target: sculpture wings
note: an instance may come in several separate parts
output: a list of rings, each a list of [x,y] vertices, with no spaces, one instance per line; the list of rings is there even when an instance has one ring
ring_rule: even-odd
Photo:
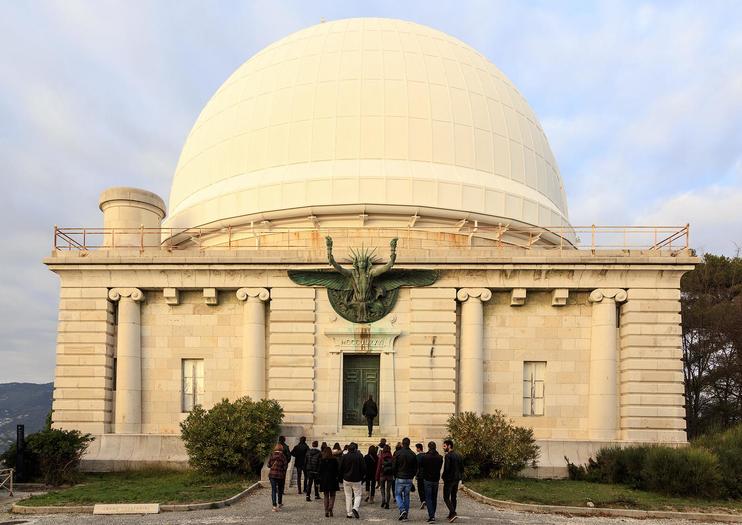
[[[373,279],[373,285],[387,292],[403,286],[429,286],[437,280],[439,273],[435,270],[391,270]],[[320,286],[335,290],[353,290],[352,278],[344,276],[332,270],[289,270],[288,275],[294,283],[306,286]]]
[[[333,270],[288,270],[288,276],[294,283],[305,286],[322,286],[334,290],[353,290],[352,278],[341,274]]]

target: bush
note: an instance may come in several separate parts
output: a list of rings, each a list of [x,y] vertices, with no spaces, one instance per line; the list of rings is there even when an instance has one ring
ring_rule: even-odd
[[[89,444],[94,438],[89,434],[83,434],[76,430],[48,429],[31,434],[26,439],[26,447],[24,453],[23,471],[25,479],[39,479],[50,485],[59,485],[69,483],[75,483],[79,478],[79,466],[81,459]],[[0,458],[3,463],[12,468],[17,468],[16,461],[16,446],[14,443]]]
[[[721,477],[718,458],[706,449],[688,447],[684,448],[652,447],[647,452],[642,474],[646,489],[668,495],[713,498],[719,497],[722,491]]]
[[[270,453],[278,438],[283,417],[283,408],[274,400],[253,401],[248,397],[244,397],[231,402],[225,398],[210,410],[205,410],[200,406],[196,406],[181,424],[181,433],[189,458],[190,464],[199,471],[210,473],[228,472],[242,474],[259,473],[264,460]]]
[[[456,444],[456,449],[464,457],[465,473],[466,478],[486,477],[513,478],[529,464],[535,467],[539,454],[539,448],[535,443],[532,429],[516,426],[497,409],[493,414],[484,414],[480,417],[471,411],[449,417],[447,424],[449,434]]]
[[[649,447],[644,446],[622,447],[606,447],[599,450],[596,455],[595,461],[591,461],[588,468],[587,480],[605,483],[612,483],[625,484],[635,488],[640,488],[644,486],[642,472]]]
[[[725,496],[732,498],[742,498],[742,424],[725,431],[702,436],[691,443],[694,448],[702,447],[711,451],[718,456]]]

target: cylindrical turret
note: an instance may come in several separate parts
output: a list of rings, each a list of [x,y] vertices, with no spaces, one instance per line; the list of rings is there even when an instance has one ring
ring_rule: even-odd
[[[159,246],[161,237],[159,231],[166,209],[164,202],[160,197],[153,193],[145,190],[127,187],[113,187],[102,192],[99,201],[99,206],[104,216],[104,246],[124,248],[129,247],[134,248]]]

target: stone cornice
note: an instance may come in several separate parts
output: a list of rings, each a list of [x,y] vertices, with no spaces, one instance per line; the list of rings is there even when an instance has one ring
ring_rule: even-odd
[[[604,288],[600,288],[592,291],[589,296],[589,301],[592,302],[597,303],[601,302],[604,298],[612,299],[618,303],[627,301],[627,293],[624,289]]]
[[[118,301],[122,298],[127,298],[135,302],[140,302],[144,301],[144,293],[140,289],[136,288],[113,288],[109,290],[108,297],[111,301]]]
[[[262,301],[267,301],[270,297],[270,292],[265,288],[241,288],[236,291],[236,295],[237,299],[241,301],[245,301],[251,297],[256,297]]]
[[[462,288],[457,291],[456,297],[458,301],[463,302],[467,301],[470,298],[477,298],[483,301],[488,301],[492,298],[492,293],[490,289],[486,288]]]

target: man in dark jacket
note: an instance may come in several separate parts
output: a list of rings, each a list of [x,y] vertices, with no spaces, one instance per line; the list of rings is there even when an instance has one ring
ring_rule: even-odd
[[[351,517],[360,518],[359,513],[362,497],[362,482],[365,471],[365,464],[363,456],[359,451],[356,443],[350,443],[347,453],[341,456],[339,468],[339,473],[343,480],[343,484],[346,506],[346,513],[347,517]]]
[[[366,400],[362,408],[362,414],[366,417],[368,428],[368,436],[371,437],[372,435],[373,423],[375,418],[378,414],[378,409],[377,405],[373,399],[373,395],[369,395],[368,400]]]
[[[420,509],[424,508],[426,504],[425,495],[424,481],[421,468],[422,466],[422,461],[424,456],[424,452],[422,443],[418,443],[415,445],[416,451],[416,455],[418,468],[417,479],[417,488],[418,494],[420,501]]]
[[[410,493],[414,478],[417,473],[417,458],[410,448],[410,439],[406,436],[402,442],[402,447],[394,453],[394,474],[396,479],[395,488],[395,497],[398,508],[400,512],[399,521],[405,521],[408,519],[410,502]]]
[[[456,506],[457,508],[457,493],[459,484],[463,477],[463,461],[461,455],[454,451],[454,445],[451,439],[446,439],[443,444],[445,455],[442,478],[444,483],[443,494],[444,502],[449,510],[448,521],[452,523],[457,520]]]
[[[312,447],[307,451],[304,466],[305,464],[306,486],[305,491],[306,497],[306,501],[311,501],[312,484],[314,485],[315,499],[320,499],[319,492],[319,474],[321,459],[321,454],[318,447],[318,443],[316,440],[312,442]]]
[[[421,469],[423,471],[418,473],[418,480],[421,476],[424,480],[425,499],[428,512],[428,523],[434,523],[437,506],[438,488],[441,474],[441,470],[443,463],[443,458],[437,451],[435,442],[432,441],[428,443],[428,451],[423,457]]]
[[[294,458],[294,463],[297,473],[297,486],[298,494],[302,494],[306,489],[306,474],[305,477],[305,484],[302,486],[302,475],[305,471],[305,463],[306,455],[309,449],[308,445],[306,443],[306,437],[302,436],[298,444],[292,449],[291,454]]]

